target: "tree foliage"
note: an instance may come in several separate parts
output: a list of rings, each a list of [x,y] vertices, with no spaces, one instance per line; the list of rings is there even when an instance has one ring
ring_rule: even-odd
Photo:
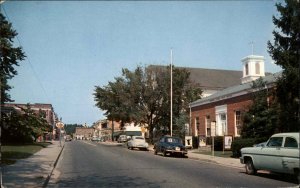
[[[10,96],[8,92],[12,87],[8,84],[8,80],[12,78],[16,75],[17,75],[17,71],[15,70],[15,66],[19,66],[19,61],[20,61],[24,60],[25,56],[24,52],[23,52],[21,47],[14,47],[13,43],[13,39],[18,35],[16,31],[12,28],[12,24],[7,21],[2,13],[0,13],[0,50],[1,48],[0,55],[0,76],[1,100],[1,104],[4,104],[4,102],[10,102],[12,101]]]
[[[51,128],[45,119],[45,114],[40,110],[39,112],[35,112],[30,108],[30,104],[27,104],[26,108],[21,108],[22,112],[21,114],[17,112],[13,112],[9,117],[5,116],[3,116],[2,121],[3,126],[2,127],[2,134],[1,141],[4,143],[18,143],[31,142],[36,141],[36,140],[39,136],[43,136],[44,133],[52,131]]]
[[[75,133],[76,129],[76,127],[83,127],[83,125],[75,124],[65,124],[64,127],[64,129],[67,135],[73,135]]]
[[[280,14],[278,18],[273,15],[273,22],[277,28],[277,29],[273,31],[274,38],[274,42],[272,44],[269,40],[268,44],[269,52],[272,57],[277,65],[281,66],[283,70],[282,75],[277,82],[277,98],[279,105],[279,132],[294,131],[299,131],[299,119],[300,77],[300,64],[299,60],[300,52],[300,5],[299,1],[293,0],[286,0],[284,5],[280,4],[276,4],[277,9]]]
[[[274,100],[272,103],[269,103],[269,97],[274,95],[273,90],[268,90],[266,87],[266,83],[261,78],[253,82],[252,88],[255,92],[252,93],[252,98],[253,102],[250,106],[247,112],[243,113],[243,125],[241,135],[244,138],[253,138],[260,139],[264,138],[266,141],[273,133],[278,131],[277,128],[277,121],[278,117],[277,112],[277,104]]]
[[[138,67],[133,71],[126,69],[122,69],[122,76],[115,78],[115,82],[109,82],[107,86],[96,86],[94,96],[95,96],[96,106],[105,111],[109,120],[119,120],[124,123],[134,122],[136,124],[147,124],[150,131],[150,138],[152,138],[154,129],[161,134],[165,134],[169,132],[170,122],[170,66],[168,67],[162,67],[146,68]],[[182,130],[182,124],[176,124],[177,120],[175,119],[182,116],[187,108],[189,103],[199,98],[202,92],[201,89],[191,82],[189,78],[189,73],[184,69],[178,69],[173,67],[173,121],[175,129]]]

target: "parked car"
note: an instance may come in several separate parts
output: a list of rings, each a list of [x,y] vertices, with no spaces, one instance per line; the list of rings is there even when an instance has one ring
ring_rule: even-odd
[[[179,154],[184,157],[187,153],[187,150],[183,144],[181,139],[178,137],[166,136],[164,136],[160,138],[158,142],[154,144],[154,154],[162,153],[164,155],[162,156],[167,156],[168,154],[172,155],[173,154]]]
[[[132,137],[127,143],[128,150],[129,149],[137,148],[140,149],[148,150],[148,143],[146,142],[144,137],[140,136],[132,136]]]
[[[298,182],[300,177],[299,168],[299,133],[281,133],[279,134],[275,134],[269,139],[265,145],[262,144],[260,147],[250,147],[241,149],[241,155],[240,160],[242,164],[245,164],[246,173],[251,175],[256,173],[258,169],[259,170],[266,170],[274,172],[292,174],[296,175]]]
[[[252,145],[255,147],[262,147],[266,146],[267,142],[263,142],[261,143]]]
[[[65,140],[66,142],[71,141],[72,141],[72,137],[70,135],[66,135]]]
[[[94,141],[99,142],[100,140],[100,138],[95,136],[93,136],[91,140]]]
[[[118,141],[118,143],[126,142],[127,140],[127,136],[125,135],[120,135],[117,141]]]

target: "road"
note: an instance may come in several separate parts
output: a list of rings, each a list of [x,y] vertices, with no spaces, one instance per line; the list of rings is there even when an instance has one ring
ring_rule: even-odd
[[[74,141],[66,143],[62,154],[47,187],[256,187],[294,187],[297,185],[290,180],[286,180],[280,176],[265,174],[258,176],[250,176],[245,174],[244,170],[221,166],[213,163],[185,158],[171,157],[163,157],[159,155],[154,155],[153,152],[147,151],[129,150],[123,146],[107,145],[85,141]]]

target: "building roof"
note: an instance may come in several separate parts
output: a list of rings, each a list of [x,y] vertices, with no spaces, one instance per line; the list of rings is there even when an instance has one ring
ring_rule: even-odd
[[[209,96],[198,100],[191,103],[190,104],[191,107],[195,107],[201,105],[222,100],[229,98],[233,98],[234,97],[243,95],[253,91],[252,86],[252,82],[248,82],[248,83],[236,85],[231,87],[229,87],[220,91],[215,93],[215,94]],[[264,77],[263,76],[263,81],[266,82],[267,86],[269,87],[275,82],[277,78],[281,76],[281,72],[277,72],[279,73],[272,74],[268,74],[268,76]]]
[[[236,85],[241,83],[241,79],[243,75],[243,71],[232,70],[212,69],[197,68],[183,67],[174,67],[180,69],[186,69],[189,73],[190,71],[190,80],[200,85],[201,88],[204,89],[221,90],[228,87]],[[149,69],[162,68],[167,68],[167,66],[157,65],[149,65],[148,67]]]
[[[33,108],[48,109],[52,110],[53,112],[53,109],[52,104],[36,103],[32,104],[28,103],[32,109]],[[5,103],[4,106],[11,107],[26,107],[27,105],[28,104],[14,103]]]

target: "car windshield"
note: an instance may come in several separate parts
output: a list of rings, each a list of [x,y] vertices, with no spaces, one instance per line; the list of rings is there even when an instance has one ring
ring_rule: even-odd
[[[181,143],[181,139],[177,138],[166,138],[166,142],[171,143]]]
[[[269,147],[280,147],[282,145],[283,137],[274,137],[270,138],[270,139],[267,145]]]

